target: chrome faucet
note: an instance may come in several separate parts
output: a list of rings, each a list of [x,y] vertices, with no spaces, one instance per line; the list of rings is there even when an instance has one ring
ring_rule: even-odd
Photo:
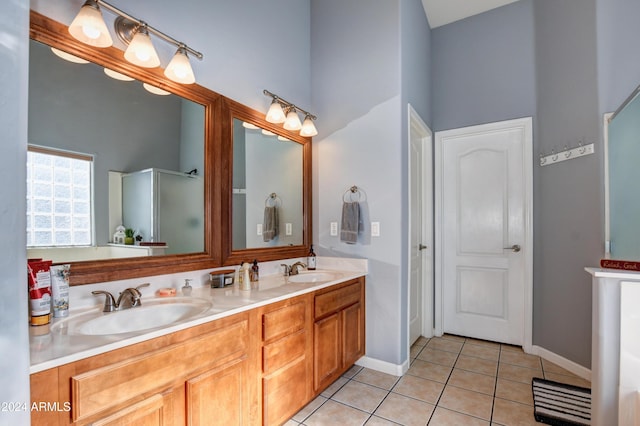
[[[145,283],[133,288],[127,288],[120,293],[117,302],[111,293],[102,290],[92,291],[92,295],[99,295],[103,294],[106,296],[103,312],[112,312],[131,308],[141,306],[141,299],[142,295],[139,288],[149,287],[150,283]]]
[[[299,269],[297,268],[301,267],[306,270],[307,266],[305,263],[298,261],[290,266],[289,269],[289,275],[296,275],[299,273]]]
[[[290,275],[290,267],[286,264],[279,265],[284,267],[284,276],[287,277]]]

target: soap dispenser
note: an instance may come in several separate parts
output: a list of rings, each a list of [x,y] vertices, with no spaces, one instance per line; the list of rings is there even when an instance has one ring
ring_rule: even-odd
[[[192,287],[189,283],[193,280],[191,279],[185,279],[185,283],[183,287],[182,288],[182,294],[185,296],[190,296],[192,291]]]

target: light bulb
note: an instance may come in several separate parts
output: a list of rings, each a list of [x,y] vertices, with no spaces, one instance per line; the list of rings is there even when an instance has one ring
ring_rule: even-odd
[[[283,126],[286,130],[301,130],[302,125],[296,110],[293,106],[286,115],[286,119]]]
[[[168,65],[164,72],[165,76],[173,81],[184,84],[191,84],[195,82],[195,77],[187,55],[187,52],[185,48],[180,46]]]
[[[69,27],[69,33],[75,38],[83,43],[97,47],[108,47],[114,44],[112,40],[97,3],[93,0],[87,0],[81,8]]]
[[[274,98],[270,106],[265,118],[268,122],[277,124],[285,122],[285,114],[280,103]]]
[[[314,136],[318,134],[318,132],[310,116],[307,114],[300,130],[300,135],[303,136],[310,137]]]
[[[124,56],[126,60],[133,64],[143,67],[150,68],[154,68],[160,66],[160,61],[151,40],[145,25],[139,27],[126,50]]]

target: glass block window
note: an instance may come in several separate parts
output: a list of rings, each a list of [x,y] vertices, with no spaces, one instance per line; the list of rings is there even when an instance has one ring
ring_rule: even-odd
[[[92,174],[93,156],[54,150],[47,148],[29,146],[27,157],[27,247],[82,246],[92,245],[93,232],[92,197]]]

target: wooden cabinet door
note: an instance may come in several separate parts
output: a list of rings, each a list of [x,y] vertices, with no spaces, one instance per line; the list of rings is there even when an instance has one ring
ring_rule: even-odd
[[[102,419],[91,423],[94,426],[153,426],[180,425],[184,424],[184,417],[181,412],[181,407],[183,406],[184,396],[182,389],[177,389],[175,393],[172,391],[168,391],[162,394],[156,394]]]
[[[247,361],[244,359],[232,362],[222,367],[211,370],[191,379],[186,382],[186,405],[187,425],[191,426],[210,425],[219,425],[223,426],[244,425],[249,423],[248,415],[249,411],[249,396],[246,388],[247,378]]]
[[[336,375],[340,373],[341,367],[341,353],[340,334],[341,312],[336,313],[314,323],[314,390],[316,391],[324,387],[332,382]]]
[[[360,357],[364,355],[364,344],[362,320],[362,313],[361,304],[358,303],[347,308],[342,311],[342,343],[343,347],[342,356],[343,366],[349,366],[356,362]]]
[[[263,425],[280,425],[284,423],[309,401],[307,374],[307,362],[304,356],[303,356],[279,370],[274,374],[268,376],[263,379],[263,395],[264,399],[263,414]]]

